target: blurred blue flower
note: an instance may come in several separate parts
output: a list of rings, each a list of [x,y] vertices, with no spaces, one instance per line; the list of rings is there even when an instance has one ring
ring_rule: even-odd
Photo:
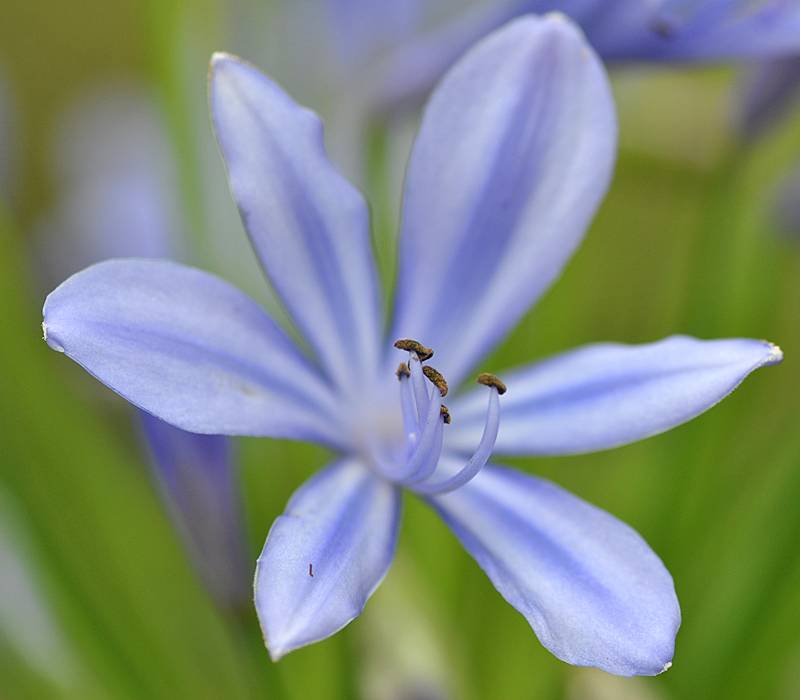
[[[528,13],[562,12],[578,23],[597,52],[608,62],[698,62],[763,59],[800,54],[800,4],[791,0],[600,0],[502,0],[475,5],[431,31],[419,33],[413,41],[396,42],[394,51],[378,69],[373,99],[381,109],[390,109],[410,100],[418,100],[427,93],[442,73],[476,40],[513,18]],[[369,0],[360,0],[364,17],[375,17],[374,26],[381,19],[365,8],[384,4]],[[355,33],[350,38],[351,44],[360,41]]]
[[[45,340],[129,401],[170,424],[192,432],[296,439],[317,442],[341,453],[332,464],[301,486],[271,529],[256,569],[256,608],[272,658],[331,635],[357,616],[389,568],[397,541],[402,487],[416,493],[437,510],[508,601],[524,615],[544,645],[562,660],[623,675],[660,673],[671,663],[680,614],[671,576],[642,538],[618,520],[544,480],[488,463],[490,454],[561,454],[608,448],[659,433],[698,415],[730,393],[752,370],[781,360],[780,350],[766,342],[744,339],[704,341],[678,336],[640,347],[601,343],[508,374],[510,390],[500,427],[501,381],[481,374],[481,388],[457,396],[452,406],[453,425],[440,403],[448,390],[444,376],[457,388],[474,365],[497,345],[558,275],[579,243],[610,182],[616,146],[616,121],[607,76],[579,30],[562,16],[521,18],[483,40],[449,71],[429,101],[408,167],[402,218],[399,279],[390,338],[420,338],[435,346],[438,371],[426,364],[432,352],[411,341],[397,343],[409,356],[393,375],[397,354],[385,338],[378,281],[369,241],[369,214],[362,196],[335,170],[325,154],[320,120],[252,66],[222,53],[212,60],[211,111],[233,192],[258,257],[306,345],[301,350],[255,302],[216,276],[166,261],[113,260],[90,267],[61,284],[44,302]]]
[[[154,105],[138,90],[130,86],[108,86],[80,100],[58,120],[53,150],[58,200],[38,227],[40,270],[46,277],[59,279],[101,259],[134,256],[151,258],[186,257],[182,231],[184,227],[176,200],[178,186],[169,146]],[[171,516],[187,544],[198,571],[217,601],[227,607],[244,605],[250,596],[239,499],[236,489],[234,462],[226,436],[193,435],[143,414],[141,418],[156,477]]]
[[[104,85],[82,96],[57,118],[49,151],[56,200],[37,225],[39,267],[49,281],[59,279],[97,261],[113,257],[185,257],[185,246],[182,233],[185,227],[176,199],[178,183],[169,145],[154,104],[135,85]]]

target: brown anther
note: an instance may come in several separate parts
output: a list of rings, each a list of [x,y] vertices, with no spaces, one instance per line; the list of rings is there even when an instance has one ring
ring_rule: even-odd
[[[401,362],[398,367],[395,373],[399,381],[404,377],[410,377],[410,370],[407,363]]]
[[[416,353],[420,361],[425,361],[433,357],[434,351],[416,340],[410,339],[400,339],[394,342],[394,347],[398,349]]]
[[[476,379],[477,383],[494,388],[498,391],[498,394],[502,395],[506,393],[507,389],[506,385],[496,376],[489,373],[480,373]]]
[[[442,404],[440,406],[440,414],[443,420],[444,424],[451,424],[451,418],[449,410],[446,405]]]
[[[437,370],[430,366],[426,365],[422,367],[422,369],[425,376],[440,392],[441,396],[444,397],[447,395],[449,389],[446,381],[443,375]]]

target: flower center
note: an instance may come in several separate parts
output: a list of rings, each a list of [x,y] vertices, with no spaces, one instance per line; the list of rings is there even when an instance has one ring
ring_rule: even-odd
[[[450,411],[441,401],[449,392],[445,377],[433,367],[424,363],[434,355],[433,350],[414,340],[403,339],[396,342],[394,347],[408,352],[408,360],[400,364],[396,372],[403,423],[403,441],[392,456],[381,451],[377,444],[369,456],[375,468],[383,477],[421,493],[429,495],[451,491],[465,484],[473,478],[487,462],[496,441],[499,428],[499,395],[504,394],[507,388],[496,376],[486,373],[479,375],[477,381],[489,389],[488,405],[483,435],[472,457],[455,471],[445,475],[439,475],[445,427],[451,423]]]

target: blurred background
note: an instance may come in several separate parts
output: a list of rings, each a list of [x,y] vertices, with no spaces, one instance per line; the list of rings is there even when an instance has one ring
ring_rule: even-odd
[[[85,0],[78,3],[5,1],[0,36],[0,698],[244,698],[434,700],[451,698],[558,699],[800,698],[800,447],[797,346],[800,341],[800,112],[788,94],[764,95],[758,66],[675,67],[625,66],[612,71],[621,125],[621,152],[612,189],[568,271],[487,364],[498,369],[591,341],[642,342],[679,332],[705,337],[749,336],[777,342],[787,354],[783,366],[756,374],[720,406],[679,429],[623,449],[577,457],[517,461],[516,466],[555,481],[635,527],[663,559],[674,578],[684,614],[672,670],[656,679],[623,679],[565,665],[543,650],[523,618],[506,603],[433,512],[408,495],[397,562],[361,617],[332,639],[295,652],[273,665],[264,648],[249,594],[254,563],[271,524],[295,488],[328,458],[323,450],[276,440],[211,441],[202,454],[172,443],[158,453],[158,425],[140,421],[125,403],[41,341],[41,307],[45,294],[72,272],[101,258],[131,255],[171,256],[214,271],[276,308],[257,270],[230,198],[208,120],[205,93],[208,58],[214,49],[239,53],[278,79],[293,96],[325,116],[330,151],[371,200],[379,260],[388,285],[393,269],[393,240],[403,163],[419,112],[412,106],[379,120],[365,117],[366,86],[374,84],[373,54],[411,29],[400,3],[380,9],[391,16],[389,37],[369,18],[330,13],[333,3],[256,0]]]

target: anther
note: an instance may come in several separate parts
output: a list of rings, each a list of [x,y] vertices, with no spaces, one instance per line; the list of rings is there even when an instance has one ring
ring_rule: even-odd
[[[506,393],[507,389],[506,385],[496,376],[489,373],[480,373],[476,379],[477,383],[494,388],[498,391],[498,394],[502,395]]]
[[[443,420],[444,424],[451,424],[451,418],[449,410],[446,405],[442,404],[440,406],[440,414]]]
[[[405,378],[409,378],[411,375],[411,373],[407,363],[401,362],[398,367],[395,373],[399,381],[400,380],[405,377]]]
[[[443,375],[437,370],[432,367],[426,365],[421,368],[426,378],[439,390],[442,397],[445,397],[448,393],[448,385]]]
[[[425,361],[433,357],[434,351],[416,340],[410,339],[400,339],[394,342],[394,347],[398,349],[416,353],[416,354],[421,361]]]

